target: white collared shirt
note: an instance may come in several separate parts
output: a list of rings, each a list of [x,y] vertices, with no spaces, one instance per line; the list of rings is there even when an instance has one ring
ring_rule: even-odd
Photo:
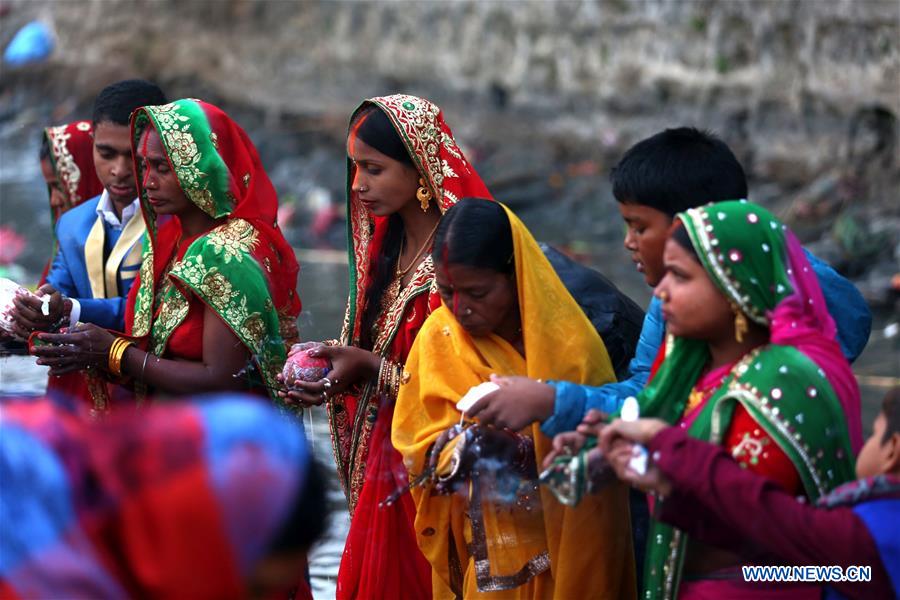
[[[105,189],[102,193],[96,209],[97,214],[109,225],[117,230],[121,230],[131,219],[139,209],[139,199],[137,198],[122,210],[122,219],[120,220],[116,214],[108,193]]]

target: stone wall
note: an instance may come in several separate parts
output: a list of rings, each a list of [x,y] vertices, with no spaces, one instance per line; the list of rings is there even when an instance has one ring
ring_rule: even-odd
[[[630,114],[653,113],[663,106],[721,113],[740,108],[759,125],[791,115],[842,113],[877,104],[897,114],[900,109],[900,6],[892,0],[668,0],[421,2],[367,2],[212,0],[15,0],[12,14],[40,14],[54,24],[60,38],[56,62],[76,70],[139,71],[152,76],[196,79],[230,97],[291,112],[326,111],[335,103],[353,104],[365,90],[410,85],[449,95],[506,97],[511,105],[557,112]]]
[[[9,14],[0,25],[4,42],[16,24],[38,16],[54,24],[59,48],[48,67],[59,93],[76,91],[84,102],[112,79],[139,74],[162,82],[171,95],[192,95],[256,108],[273,124],[294,123],[340,137],[349,111],[364,97],[401,90],[426,95],[443,106],[458,137],[489,147],[522,146],[534,151],[528,165],[595,160],[603,171],[627,145],[663,127],[690,124],[715,130],[734,148],[754,181],[754,199],[781,201],[788,212],[798,200],[825,206],[809,208],[828,216],[852,202],[872,221],[891,229],[894,242],[900,237],[900,203],[895,200],[900,177],[897,116],[900,112],[900,4],[894,0],[791,0],[401,1],[365,2],[261,0],[11,0]],[[512,156],[505,163],[526,163]]]

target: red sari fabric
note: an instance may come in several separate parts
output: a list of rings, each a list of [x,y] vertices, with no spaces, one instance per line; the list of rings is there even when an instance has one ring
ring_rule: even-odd
[[[162,358],[176,359],[190,361],[201,361],[203,356],[202,339],[205,307],[202,301],[194,295],[190,295],[187,315],[177,328],[172,332],[166,345],[166,351]],[[181,259],[188,246],[187,241],[182,243],[175,260]]]
[[[385,498],[408,483],[408,475],[400,454],[393,446],[391,440],[391,425],[395,408],[394,399],[382,398],[382,402],[378,407],[377,418],[369,436],[365,476],[354,510],[340,567],[337,589],[337,598],[430,598],[432,585],[431,566],[418,549],[413,523],[415,518],[415,506],[409,493],[404,493],[394,505],[382,507],[378,506]],[[411,323],[405,323],[398,332],[392,347],[392,355],[403,362],[423,321],[416,319]],[[414,300],[410,313],[429,314],[441,304],[439,298],[423,294]]]
[[[88,121],[78,121],[64,125],[45,128],[44,132],[50,151],[50,162],[65,197],[64,207],[51,209],[51,223],[54,246],[51,256],[44,268],[38,286],[43,285],[56,252],[55,235],[56,222],[62,213],[102,193],[103,187],[97,176],[93,159],[93,135],[92,124]]]
[[[415,509],[408,491],[391,506],[378,506],[389,495],[408,483],[408,475],[401,456],[391,444],[391,426],[396,398],[374,393],[374,385],[335,398],[327,405],[338,475],[348,500],[352,520],[338,576],[337,598],[393,599],[398,598],[431,598],[431,566],[419,550],[413,525]],[[442,213],[459,199],[468,196],[492,198],[484,183],[464,157],[438,107],[424,99],[404,94],[368,99],[358,110],[372,103],[390,118]],[[341,343],[360,346],[361,319],[366,304],[372,264],[379,254],[389,219],[372,217],[352,191],[354,167],[348,160],[348,193],[349,253],[351,288]],[[412,279],[392,306],[384,310],[377,321],[373,352],[402,366],[424,321],[441,302],[433,287],[434,271],[430,255],[417,268]]]

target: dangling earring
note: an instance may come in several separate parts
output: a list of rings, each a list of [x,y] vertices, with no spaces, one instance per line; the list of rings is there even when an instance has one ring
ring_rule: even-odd
[[[421,208],[423,212],[427,212],[432,195],[431,191],[425,186],[425,182],[424,178],[419,178],[419,183],[420,187],[416,190],[416,196],[420,203]]]
[[[734,322],[735,334],[735,339],[738,343],[742,343],[745,335],[748,331],[748,323],[746,317],[743,312],[736,304],[732,304],[732,309],[735,314]]]

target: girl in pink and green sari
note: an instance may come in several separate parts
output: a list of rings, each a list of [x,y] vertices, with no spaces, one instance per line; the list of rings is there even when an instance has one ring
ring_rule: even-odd
[[[681,213],[664,253],[666,274],[654,293],[662,300],[668,333],[665,361],[639,397],[642,416],[655,417],[686,429],[690,436],[725,446],[741,466],[770,478],[791,494],[814,500],[853,477],[853,456],[849,431],[859,431],[860,401],[857,384],[835,338],[835,329],[814,273],[794,235],[768,211],[744,200],[712,204]],[[659,522],[652,522],[645,564],[645,598],[781,598],[818,597],[818,587],[744,582],[739,568],[747,559],[727,551],[690,540],[685,533]]]

